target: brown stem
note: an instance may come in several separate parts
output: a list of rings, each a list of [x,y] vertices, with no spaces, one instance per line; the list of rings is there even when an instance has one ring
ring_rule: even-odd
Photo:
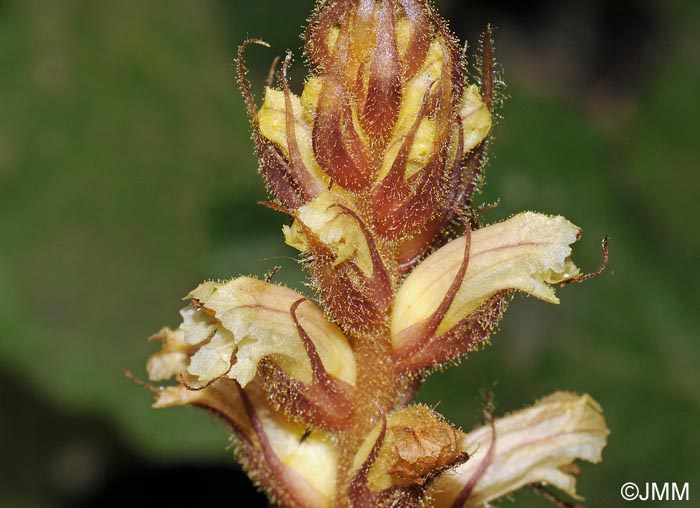
[[[353,346],[356,355],[358,372],[355,392],[352,401],[354,411],[353,420],[339,436],[339,454],[336,508],[348,508],[349,502],[346,495],[354,474],[352,463],[357,452],[367,436],[395,406],[400,395],[399,385],[400,379],[392,374],[392,368],[389,362],[391,346],[389,329],[383,329],[381,333],[371,336],[354,337]]]

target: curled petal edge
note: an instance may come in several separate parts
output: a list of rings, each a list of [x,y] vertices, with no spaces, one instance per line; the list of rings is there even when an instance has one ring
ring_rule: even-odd
[[[542,399],[532,406],[495,420],[496,439],[488,467],[473,487],[468,498],[461,504],[455,505],[454,501],[478,470],[488,452],[493,435],[491,425],[486,425],[467,434],[463,442],[464,449],[471,454],[471,459],[459,467],[440,476],[431,487],[429,494],[433,499],[435,508],[474,508],[486,506],[492,501],[530,484],[544,484],[552,486],[577,499],[574,474],[577,470],[574,461],[579,459],[594,463],[600,462],[609,432],[600,406],[590,396],[561,391],[554,393]]]
[[[427,327],[438,335],[449,331],[484,304],[487,300],[500,292],[515,289],[551,303],[560,303],[551,285],[580,277],[579,270],[570,259],[571,251],[570,245],[580,237],[580,229],[561,216],[551,217],[540,213],[524,212],[505,221],[482,228],[450,242],[420,263],[406,279],[397,293],[391,320],[392,343],[395,349],[405,347],[409,341],[428,339],[415,336],[415,327],[423,327],[437,316],[439,322]],[[443,312],[446,297],[451,299],[448,310]],[[462,279],[454,292],[456,279]]]
[[[204,344],[193,356],[188,371],[205,382],[222,375],[235,379],[244,387],[254,378],[262,358],[270,358],[283,370],[300,382],[311,383],[313,376],[312,367],[304,344],[298,333],[297,321],[305,328],[320,358],[322,365],[329,374],[350,385],[354,385],[356,372],[354,355],[343,332],[326,318],[320,308],[311,302],[299,308],[295,319],[290,312],[290,308],[305,297],[290,289],[248,277],[240,277],[224,283],[210,281],[202,284],[188,295],[197,311],[204,318],[198,321],[210,320],[202,325],[216,330],[209,343]],[[232,365],[228,357],[235,355]]]

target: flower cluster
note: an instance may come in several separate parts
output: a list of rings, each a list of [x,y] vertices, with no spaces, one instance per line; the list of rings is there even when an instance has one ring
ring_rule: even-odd
[[[291,57],[284,58],[277,84],[269,83],[260,109],[254,103],[241,58],[248,42],[240,49],[238,65],[261,169],[274,201],[268,204],[291,217],[283,231],[286,243],[300,251],[318,296],[316,301],[286,287],[250,277],[205,282],[189,293],[178,329],[165,328],[155,336],[163,348],[148,361],[148,374],[153,382],[176,377],[178,385],[155,389],[157,407],[192,405],[212,410],[228,424],[237,439],[239,461],[275,505],[294,508],[478,507],[527,484],[550,484],[574,496],[573,460],[598,461],[608,432],[599,406],[589,397],[559,391],[528,408],[464,434],[428,407],[410,403],[422,380],[437,367],[481,347],[498,321],[512,292],[519,291],[552,303],[559,302],[551,285],[584,279],[569,256],[581,230],[562,217],[527,212],[482,228],[470,199],[480,181],[485,148],[492,125],[493,75],[489,33],[483,40],[480,86],[466,82],[463,58],[455,40],[425,0],[328,0],[318,4],[304,39],[311,72],[300,97],[291,93],[287,78]]]

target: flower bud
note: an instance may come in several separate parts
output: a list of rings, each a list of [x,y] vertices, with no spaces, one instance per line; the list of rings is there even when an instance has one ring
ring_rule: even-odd
[[[367,277],[373,277],[372,255],[368,240],[358,222],[353,216],[347,213],[331,193],[324,192],[319,197],[308,204],[299,208],[296,215],[298,219],[289,227],[285,226],[283,230],[287,244],[303,252],[312,252],[313,248],[306,234],[307,230],[316,237],[319,242],[328,248],[333,258],[331,265],[335,267],[347,261],[352,262]]]
[[[370,225],[384,238],[403,241],[422,230],[445,209],[457,204],[445,202],[450,193],[446,182],[460,178],[463,154],[479,145],[491,128],[491,115],[481,100],[477,87],[472,84],[463,95],[465,77],[459,51],[452,37],[425,3],[414,0],[360,0],[355,2],[329,2],[321,6],[311,20],[306,36],[306,50],[313,68],[300,99],[289,91],[286,74],[289,58],[285,62],[282,73],[282,90],[267,89],[262,107],[254,116],[261,141],[274,148],[278,154],[270,164],[285,170],[266,169],[268,159],[262,158],[263,170],[272,181],[271,188],[286,207],[295,209],[318,196],[331,183],[352,201],[361,193],[370,196],[367,205],[351,207],[363,211]],[[288,187],[296,190],[298,199],[287,198]]]
[[[423,497],[424,489],[428,482],[445,470],[457,466],[468,459],[468,454],[461,449],[462,434],[439,415],[425,406],[417,405],[404,408],[393,413],[371,431],[358,451],[354,459],[353,468],[356,472],[349,491],[354,506],[360,507],[391,506],[400,499],[404,506],[418,506]]]
[[[526,485],[542,483],[553,486],[576,498],[573,462],[578,459],[596,463],[601,460],[601,453],[609,433],[599,405],[587,395],[579,395],[567,392],[556,392],[532,406],[495,421],[495,440],[490,452],[493,437],[492,427],[487,425],[467,434],[464,446],[471,456],[470,460],[452,472],[442,475],[431,485],[429,493],[434,500],[436,508],[474,508],[481,507]],[[472,486],[468,498],[458,505],[454,504],[460,493],[473,480],[477,481]]]
[[[503,291],[518,290],[551,303],[559,303],[550,285],[577,278],[581,273],[569,258],[571,251],[569,245],[577,240],[581,230],[565,219],[527,212],[515,216],[508,220],[472,232],[447,244],[418,265],[406,279],[397,293],[391,321],[392,338],[395,356],[404,364],[404,368],[420,368],[447,360],[472,349],[482,341],[500,316]]]
[[[285,231],[286,242],[306,254],[315,283],[334,318],[343,326],[358,334],[375,333],[385,325],[393,291],[389,270],[406,258],[417,259],[427,250],[433,237],[452,219],[453,210],[463,204],[466,175],[462,168],[467,152],[480,145],[491,129],[491,115],[475,84],[466,88],[460,53],[451,35],[425,3],[417,0],[362,0],[323,3],[312,18],[305,39],[312,72],[300,98],[291,93],[287,80],[289,55],[283,64],[280,89],[267,88],[261,108],[254,115],[259,152],[274,154],[260,159],[274,195],[295,220]]]
[[[330,312],[341,325],[357,333],[367,333],[378,329],[383,326],[391,303],[392,283],[380,251],[380,245],[356,212],[340,199],[327,191],[311,202],[299,208],[295,214],[296,219],[290,227],[284,227],[286,242],[310,256],[312,272],[315,278],[315,284],[321,293]]]

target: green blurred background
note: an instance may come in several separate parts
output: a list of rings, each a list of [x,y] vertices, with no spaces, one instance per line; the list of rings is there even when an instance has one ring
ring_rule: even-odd
[[[152,411],[150,395],[124,379],[123,368],[143,378],[146,357],[158,348],[145,340],[163,324],[177,325],[180,298],[204,278],[258,274],[282,264],[279,280],[299,286],[304,276],[279,234],[284,217],[254,204],[265,197],[231,63],[238,44],[248,36],[262,36],[274,49],[251,48],[249,62],[255,87],[260,91],[271,59],[288,48],[300,54],[299,35],[314,2],[193,0],[107,1],[67,0],[0,0],[0,451],[0,507],[106,506],[104,492],[168,487],[184,480],[192,490],[219,481],[223,503],[236,506],[226,479],[235,473],[225,430],[205,414],[187,409]],[[466,429],[479,421],[479,390],[494,385],[499,414],[514,410],[558,388],[589,392],[603,405],[612,432],[602,465],[584,465],[579,488],[593,507],[623,506],[618,490],[625,481],[691,482],[691,498],[700,495],[700,349],[698,338],[699,232],[698,119],[700,115],[700,10],[696,1],[598,1],[474,2],[442,0],[436,3],[457,34],[473,43],[488,20],[497,25],[496,48],[507,86],[482,202],[502,201],[486,220],[495,220],[525,209],[564,214],[586,231],[576,250],[577,263],[589,271],[599,265],[601,236],[611,234],[609,270],[593,282],[560,290],[560,307],[520,297],[511,306],[491,347],[431,378],[419,396]],[[515,496],[519,507],[548,507],[545,500],[527,492]],[[304,77],[300,58],[292,76],[298,87]]]

